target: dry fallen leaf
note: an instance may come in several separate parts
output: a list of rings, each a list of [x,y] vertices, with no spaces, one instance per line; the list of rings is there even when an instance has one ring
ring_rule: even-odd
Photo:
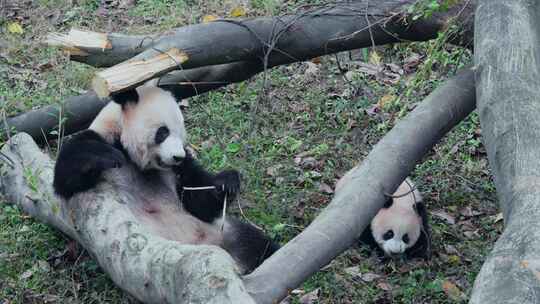
[[[434,216],[444,220],[450,224],[453,225],[457,222],[455,222],[455,217],[443,210],[435,210],[429,212]]]
[[[312,304],[317,302],[319,298],[320,290],[320,288],[318,288],[306,294],[299,299],[299,302],[302,304]]]
[[[242,17],[246,15],[246,11],[244,7],[241,6],[237,6],[231,10],[230,15],[232,17]]]
[[[320,64],[321,62],[321,57],[315,57],[311,59],[311,63],[312,62],[316,64]]]
[[[442,288],[446,295],[453,300],[458,301],[462,299],[462,293],[458,287],[453,283],[447,280],[445,280],[442,284]]]
[[[370,63],[376,65],[380,65],[381,61],[381,57],[378,53],[377,51],[373,50],[370,55],[369,60]]]
[[[383,96],[382,96],[377,103],[378,107],[381,109],[385,109],[385,107],[395,100],[396,96],[392,94],[387,94]]]
[[[421,62],[422,56],[418,54],[414,53],[412,55],[404,59],[404,61],[403,68],[406,73],[409,73],[413,71]]]
[[[373,273],[366,273],[361,275],[361,279],[365,282],[371,282],[375,280],[379,279],[383,277],[384,276]]]
[[[378,115],[379,112],[380,114],[380,106],[379,108],[378,104],[375,104],[369,108],[365,110],[367,115],[373,117]]]
[[[358,266],[352,266],[354,267],[349,267],[344,269],[344,272],[350,275],[354,278],[355,277],[361,277],[361,273]]]
[[[319,186],[319,191],[324,192],[322,193],[330,194],[334,193],[333,189],[327,184],[323,182],[321,182]]]
[[[392,290],[392,286],[389,283],[385,282],[379,282],[377,285],[378,288],[383,290],[386,291],[390,291]]]
[[[204,15],[202,18],[202,23],[208,23],[218,19],[218,17],[214,15],[208,14],[210,15]]]
[[[270,176],[275,177],[278,173],[280,169],[283,166],[278,164],[279,165],[272,166],[266,169],[266,174]]]
[[[35,272],[31,269],[24,272],[24,273],[20,275],[20,279],[23,280],[30,278],[33,274]]]
[[[480,211],[477,211],[473,210],[471,206],[467,206],[465,207],[460,209],[460,214],[465,217],[472,217],[476,216],[481,215],[484,213]]]
[[[315,77],[319,72],[319,68],[317,64],[307,61],[309,62],[304,62],[306,63],[308,67],[306,69],[304,73],[304,76],[309,77]]]
[[[13,23],[9,23],[7,27],[8,32],[12,33],[13,34],[23,34],[24,31],[21,25],[17,22],[11,22]]]

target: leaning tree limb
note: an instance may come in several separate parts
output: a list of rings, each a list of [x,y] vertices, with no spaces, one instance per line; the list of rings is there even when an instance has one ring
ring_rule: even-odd
[[[475,282],[470,303],[516,303],[523,304],[540,302],[540,126],[540,83],[538,79],[540,68],[540,5],[537,1],[515,0],[481,0],[476,12],[475,57],[478,104],[482,133],[491,167],[494,173],[497,191],[505,222],[505,229],[484,264]],[[500,41],[505,41],[505,47],[500,47]]]
[[[96,66],[109,66],[128,59],[149,47],[159,39],[153,36],[130,36],[118,34],[107,34],[78,31],[66,35],[54,34],[47,39],[56,45],[71,53],[71,59]],[[264,64],[260,58],[253,58],[249,60],[171,72],[162,78],[159,85],[174,91],[175,95],[181,98],[186,98],[219,88],[231,83],[243,81],[264,70]],[[444,13],[436,14],[429,19],[405,23],[409,18],[390,18],[384,25],[384,30],[371,32],[375,44],[383,44],[389,41],[410,40],[428,40],[436,37],[436,33],[448,26],[450,20],[456,18],[464,30],[454,37],[453,42],[465,46],[472,46],[472,10],[474,1],[462,1],[461,4]],[[313,58],[329,52],[337,52],[356,47],[367,47],[372,43],[368,27],[378,19],[396,12],[391,11],[378,17],[375,12],[386,7],[396,6],[395,11],[402,11],[403,7],[412,1],[381,0],[376,2],[372,1],[367,16],[374,20],[368,23],[366,18],[356,18],[350,23],[359,31],[348,32],[350,35],[340,43],[341,47],[336,47],[332,50],[323,48],[326,42],[321,39],[317,40],[320,45],[315,49],[324,51],[320,53],[312,53]],[[16,131],[29,133],[38,142],[42,142],[45,138],[53,138],[57,135],[51,135],[51,131],[58,127],[59,107],[50,106],[40,109],[34,110],[7,120],[7,125]],[[107,101],[100,101],[93,91],[80,96],[68,98],[64,103],[63,131],[66,135],[83,128],[91,121]],[[291,58],[273,52],[269,54],[267,68],[294,62]],[[290,52],[287,44],[281,47],[284,52]],[[0,133],[4,133],[4,124],[0,124]],[[396,36],[388,37],[388,32]],[[165,33],[166,37],[172,33]]]
[[[97,73],[92,82],[92,87],[99,97],[103,97],[137,86],[148,80],[174,70],[195,68],[204,66],[264,58],[269,66],[300,61],[335,52],[360,48],[376,44],[384,44],[406,40],[421,40],[435,38],[442,25],[436,26],[423,19],[413,23],[408,23],[405,7],[415,2],[414,0],[393,0],[379,1],[371,5],[368,0],[324,6],[294,15],[288,15],[279,17],[247,19],[242,21],[222,19],[212,22],[181,27],[159,39],[152,46],[133,58]]]
[[[431,94],[405,118],[401,121],[373,148],[368,157],[348,173],[348,180],[337,191],[329,206],[302,232],[268,259],[250,275],[246,276],[245,280],[248,290],[259,304],[276,303],[310,276],[352,245],[355,239],[359,236],[375,214],[382,206],[385,200],[384,193],[392,193],[414,167],[417,162],[455,125],[467,116],[475,107],[475,97],[474,74],[471,69],[465,69],[439,87]]]
[[[0,154],[0,192],[5,195],[6,201],[14,203],[26,213],[39,220],[58,229],[83,245],[118,286],[144,303],[213,303],[217,304],[230,303],[255,304],[253,300],[247,292],[240,277],[236,274],[234,261],[225,251],[215,246],[203,246],[183,245],[151,234],[132,213],[128,207],[129,202],[122,201],[117,195],[114,188],[106,185],[82,194],[86,202],[84,206],[73,206],[65,203],[56,197],[52,190],[53,164],[50,158],[42,152],[28,134],[18,133],[7,142]]]

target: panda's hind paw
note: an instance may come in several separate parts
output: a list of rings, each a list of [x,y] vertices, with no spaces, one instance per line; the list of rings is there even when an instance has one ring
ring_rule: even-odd
[[[232,200],[240,191],[240,173],[236,170],[224,170],[215,176],[214,185],[219,189],[217,190],[224,191]]]

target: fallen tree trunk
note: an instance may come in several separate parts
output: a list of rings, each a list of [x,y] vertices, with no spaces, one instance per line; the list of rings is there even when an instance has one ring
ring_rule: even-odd
[[[137,86],[148,80],[173,70],[194,68],[211,65],[242,61],[250,61],[256,58],[266,58],[269,66],[300,61],[340,51],[362,48],[375,44],[384,44],[406,40],[426,40],[435,38],[438,32],[448,21],[442,24],[433,23],[429,20],[420,19],[410,24],[405,9],[415,0],[385,0],[369,5],[369,1],[361,1],[323,6],[297,14],[271,18],[260,18],[241,20],[221,20],[178,28],[173,33],[165,35],[137,56],[97,73],[93,80],[93,88],[99,97],[104,97]]]
[[[268,18],[268,17],[243,20],[218,20],[211,24],[199,24],[168,31],[160,35],[127,35],[116,33],[99,33],[74,29],[66,34],[52,33],[47,36],[45,43],[62,48],[69,55],[71,60],[91,65],[95,67],[109,67],[130,59],[148,49],[158,46],[161,41],[175,39],[187,39],[187,49],[200,49],[201,42],[188,40],[195,38],[187,35],[200,31],[202,35],[211,34],[213,38],[206,38],[215,44],[223,40],[234,39],[233,42],[244,39],[249,43],[257,37],[264,41],[254,41],[258,48],[257,52],[251,51],[248,62],[256,60],[260,61],[264,45],[268,46],[273,33],[279,32],[279,28],[274,28],[275,23],[285,24],[292,19],[308,19],[299,23],[291,24],[288,35],[295,36],[282,38],[293,42],[293,44],[281,43],[277,46],[278,50],[270,54],[269,63],[278,62],[285,64],[295,61],[288,54],[295,54],[306,59],[309,54],[304,54],[307,48],[315,44],[314,51],[326,48],[329,53],[355,48],[349,44],[356,43],[358,48],[394,42],[413,41],[423,41],[436,38],[438,32],[446,29],[453,21],[461,29],[450,37],[449,42],[463,47],[472,48],[473,44],[474,8],[476,1],[461,1],[447,11],[438,13],[427,19],[422,18],[414,20],[405,12],[406,8],[417,1],[409,0],[382,0],[378,1],[358,1],[354,5],[342,4],[346,14],[339,14],[339,5],[332,10],[326,6],[317,11],[309,11],[289,16]],[[228,49],[224,45],[220,45],[219,54],[214,56],[228,57],[235,56],[238,46],[234,45]],[[335,49],[325,44],[338,42],[340,37],[345,49],[339,48]],[[239,25],[220,29],[214,28],[224,22],[230,22]],[[321,24],[316,29],[322,29],[322,33],[305,29],[312,24]],[[369,27],[372,27],[373,42],[370,37]],[[317,52],[317,56],[322,56],[324,52]],[[209,61],[202,65],[212,65]],[[240,61],[231,57],[231,61]],[[336,42],[331,40],[337,38]]]
[[[5,121],[9,130],[15,132],[25,132],[32,136],[36,142],[42,143],[49,139],[59,137],[50,132],[54,130],[61,131],[65,134],[69,134],[88,127],[91,121],[107,103],[109,100],[103,100],[97,97],[94,92],[68,98],[63,105],[49,105],[37,110],[33,110],[14,117],[9,118]],[[0,134],[6,134],[5,126],[3,122],[0,127]],[[63,130],[58,130],[61,125]]]
[[[58,229],[83,245],[118,286],[144,303],[211,303],[220,304],[255,303],[246,291],[242,281],[235,271],[235,264],[231,257],[220,247],[184,245],[150,234],[127,207],[128,202],[120,201],[114,189],[105,187],[85,193],[86,206],[73,206],[66,204],[55,196],[52,189],[53,164],[50,158],[41,152],[30,136],[24,133],[18,133],[3,148],[0,154],[0,191],[5,197],[6,201],[14,203],[26,213],[39,220]]]
[[[128,59],[155,44],[157,38],[153,36],[130,36],[118,34],[105,34],[79,31],[66,35],[55,34],[48,39],[72,54],[70,59],[96,66],[109,66]],[[161,78],[160,86],[170,89],[180,98],[186,98],[225,86],[231,83],[243,81],[264,70],[264,65],[260,58],[254,58],[250,60],[172,72]],[[472,43],[472,11],[474,2],[464,1],[461,4],[444,13],[437,14],[426,20],[421,19],[409,24],[396,17],[387,21],[383,30],[371,32],[375,45],[403,40],[428,40],[436,37],[437,32],[445,28],[454,17],[464,29],[450,41],[454,43],[470,47]],[[50,135],[51,131],[58,127],[58,107],[50,106],[7,119],[7,125],[16,131],[29,133],[38,142],[44,142],[43,134],[49,138],[53,138],[57,135]],[[107,101],[100,101],[93,91],[83,95],[69,98],[64,104],[65,117],[63,127],[66,135],[86,127]],[[387,17],[390,15],[377,15],[375,9],[368,11],[367,15],[374,19],[369,24],[366,18],[351,18],[352,30],[358,29],[354,34],[341,41],[342,48],[325,49],[326,41],[318,40],[319,46],[315,49],[325,51],[311,54],[315,57],[330,52],[337,52],[356,47],[366,47],[372,45],[368,25],[376,22],[377,18]],[[268,68],[294,62],[290,57],[277,55],[273,51],[269,56]],[[410,1],[384,0],[372,3],[370,7],[385,7],[410,4]],[[282,50],[288,53],[288,45],[284,45]],[[92,37],[79,37],[75,39],[69,37],[89,35]],[[4,126],[2,123],[0,129],[1,134]],[[340,37],[348,33],[336,34]],[[391,11],[386,14],[395,13]]]
[[[312,275],[353,244],[354,240],[359,236],[385,201],[384,193],[392,193],[410,172],[418,161],[455,125],[467,116],[475,108],[475,97],[474,74],[471,69],[465,69],[439,87],[431,94],[405,118],[396,125],[372,150],[367,158],[350,171],[348,180],[336,193],[330,204],[307,228],[268,259],[250,275],[246,276],[245,280],[248,290],[259,304],[276,303]]]
[[[51,105],[16,116],[8,118],[6,121],[9,131],[29,133],[37,143],[43,143],[48,139],[53,139],[59,136],[50,132],[62,126],[62,133],[66,135],[76,132],[87,127],[103,107],[108,103],[110,99],[100,99],[93,91],[85,94],[68,98],[62,105]],[[170,90],[179,98],[185,98],[204,93],[234,82],[239,82],[249,78],[262,70],[262,66],[243,62],[228,64],[170,73],[161,79],[159,86]],[[5,134],[5,126],[3,122],[0,126],[0,134]]]
[[[497,191],[505,222],[505,227],[503,232],[483,266],[475,281],[470,303],[493,303],[518,304],[539,303],[540,299],[540,151],[540,115],[538,70],[540,70],[540,47],[538,43],[540,36],[540,6],[537,1],[515,0],[481,0],[476,13],[476,52],[475,56],[478,104],[482,133],[490,164],[494,173]],[[505,47],[500,47],[500,41],[505,41]]]

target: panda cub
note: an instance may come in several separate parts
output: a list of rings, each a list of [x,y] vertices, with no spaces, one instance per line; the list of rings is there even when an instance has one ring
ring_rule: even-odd
[[[360,238],[361,242],[379,250],[385,257],[393,257],[404,256],[408,258],[422,258],[428,260],[431,258],[431,237],[426,209],[422,201],[421,194],[410,179],[406,178],[400,185],[394,193],[385,203],[372,220],[370,225],[362,234]]]
[[[388,198],[384,205],[377,213],[372,220],[370,224],[363,232],[360,237],[360,242],[369,246],[377,252],[381,257],[390,258],[401,256],[409,258],[423,258],[427,260],[431,259],[431,236],[426,209],[422,201],[421,194],[410,179],[406,178],[399,186],[392,196]],[[345,183],[351,180],[352,176],[349,170],[336,184],[336,191],[343,187]]]
[[[167,239],[186,244],[207,244],[221,246],[234,258],[242,272],[250,272],[280,247],[252,225],[231,217],[222,222],[224,198],[231,202],[240,191],[240,176],[236,170],[226,170],[216,174],[209,173],[197,163],[185,148],[187,135],[182,114],[177,102],[171,93],[156,86],[152,81],[140,87],[115,95],[112,101],[98,115],[88,129],[75,135],[62,146],[56,163],[53,185],[56,193],[71,204],[84,205],[84,192],[97,187],[112,186],[122,200],[130,202],[129,207],[135,216],[152,232]],[[192,188],[214,186],[214,188],[202,190],[188,190]]]

